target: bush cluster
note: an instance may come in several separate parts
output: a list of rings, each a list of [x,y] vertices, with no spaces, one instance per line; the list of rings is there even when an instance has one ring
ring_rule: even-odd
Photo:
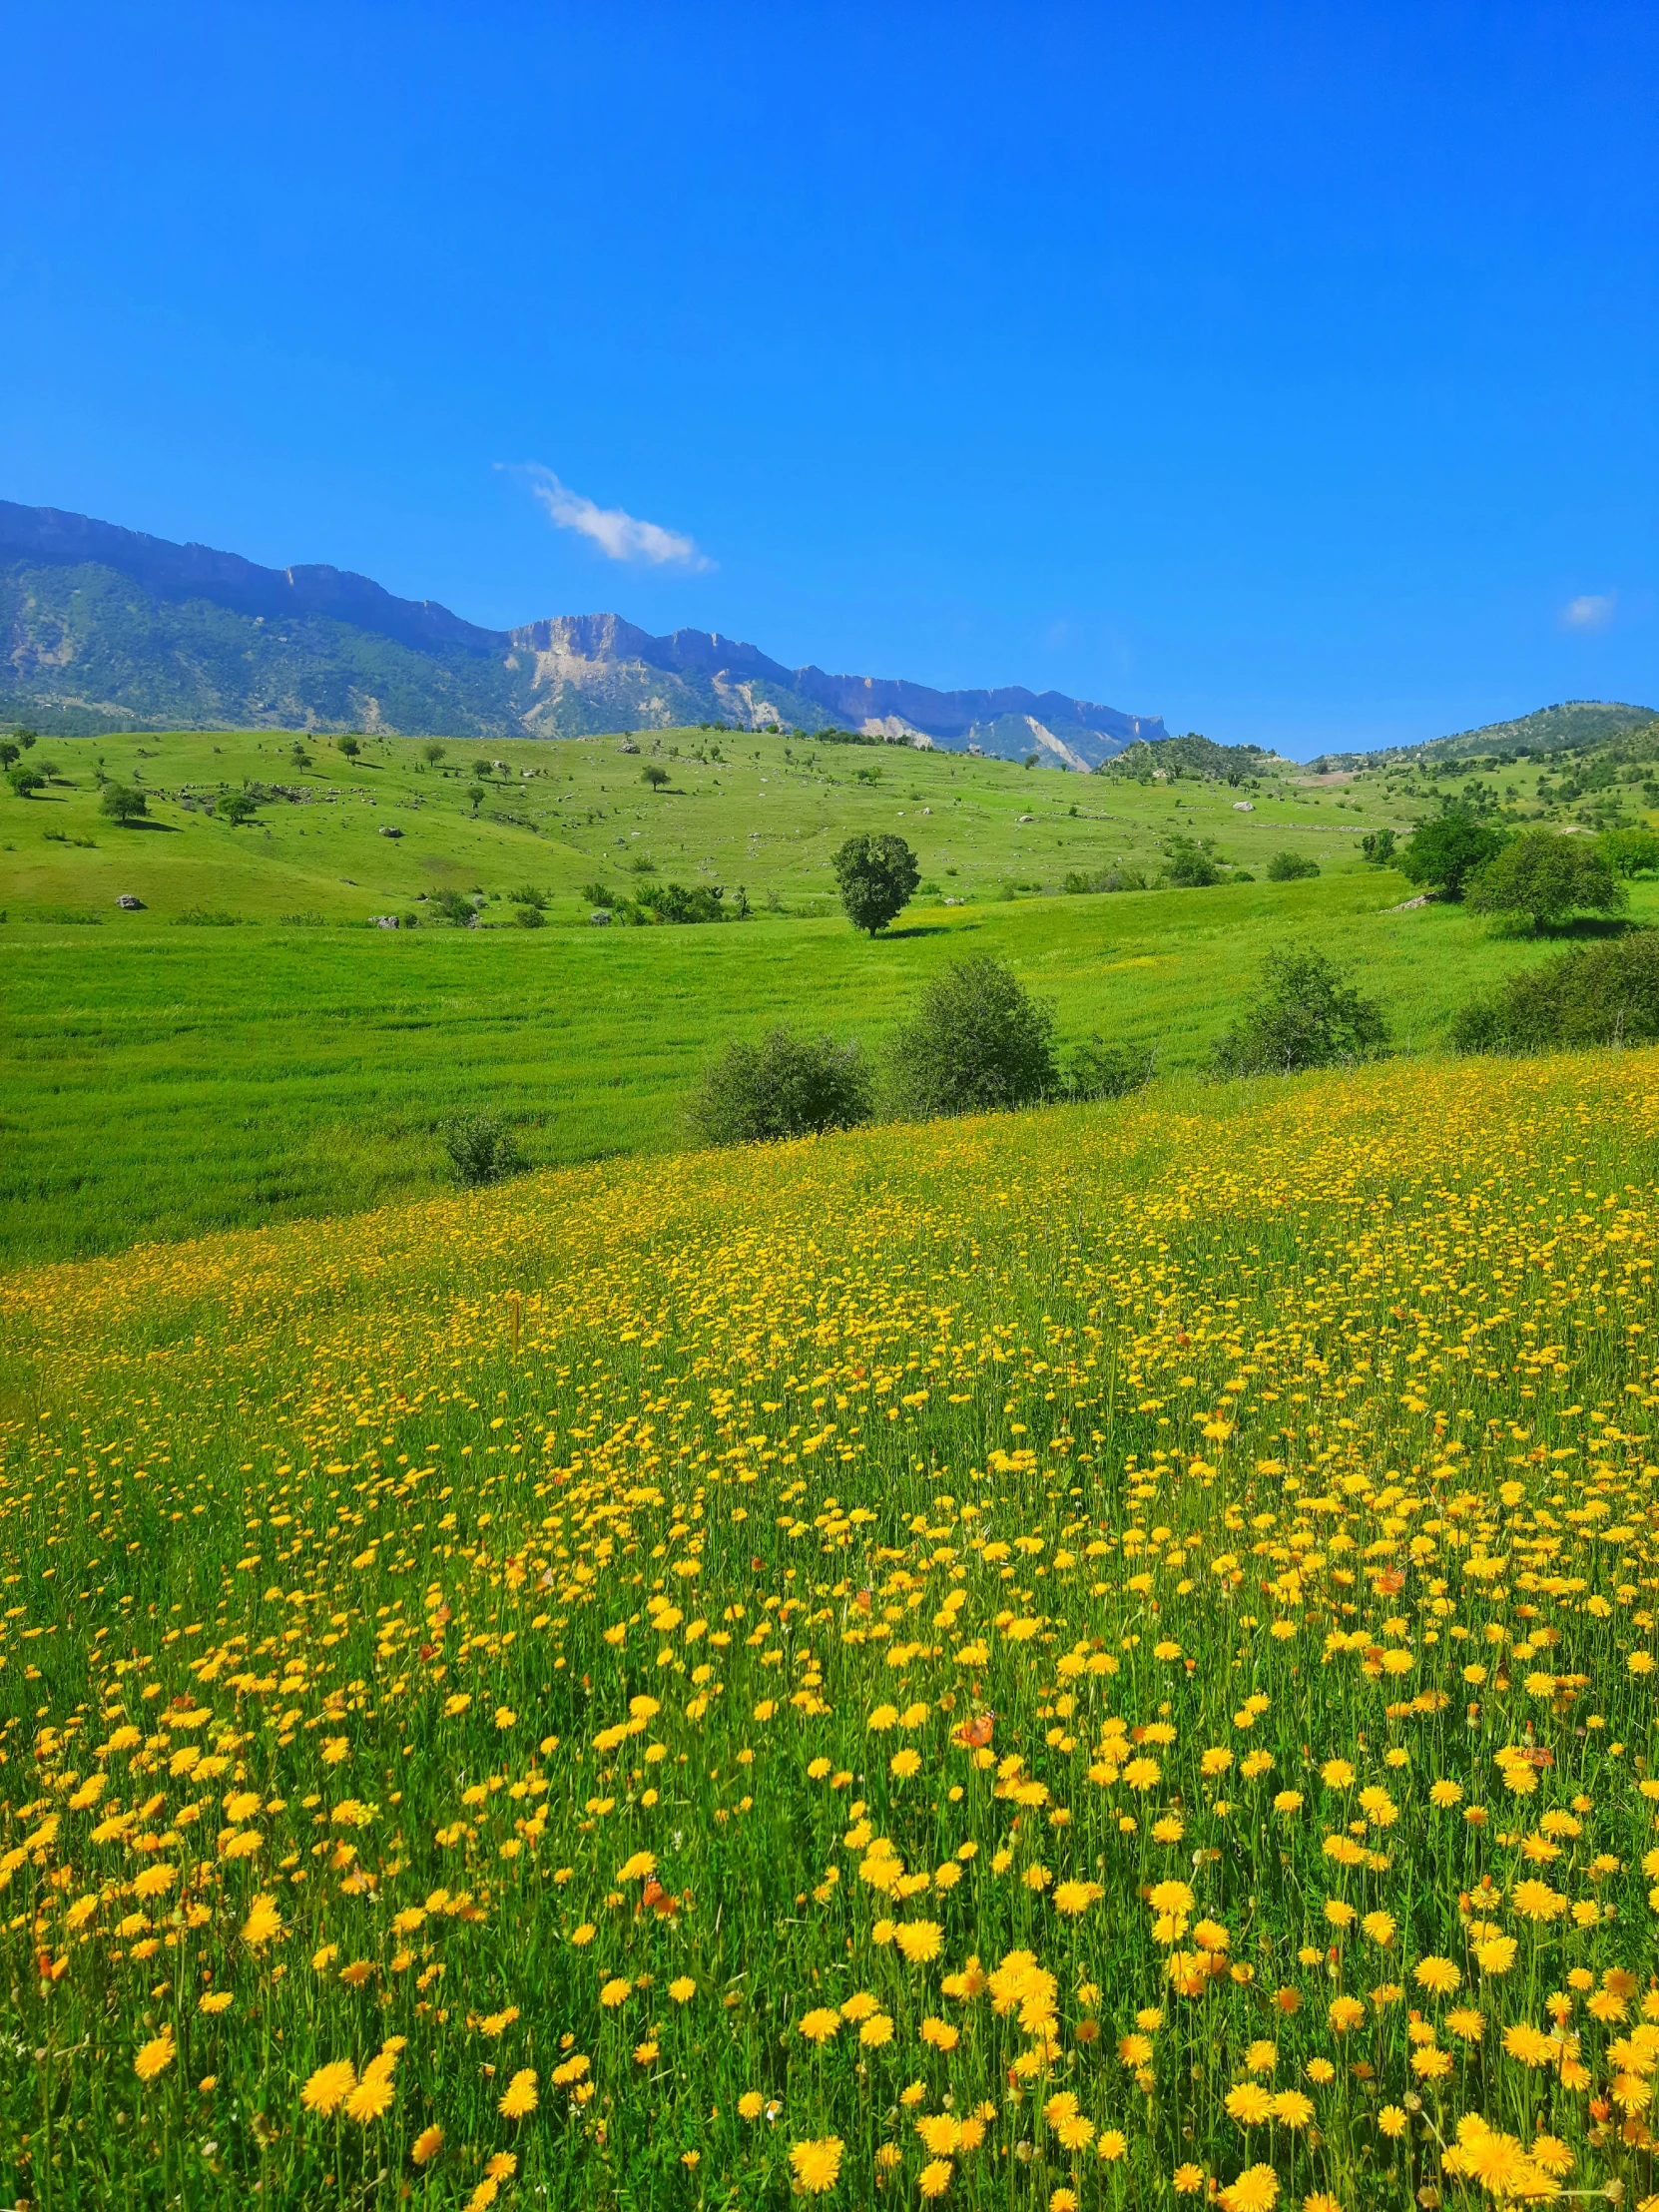
[[[1572,950],[1513,976],[1493,994],[1466,1005],[1452,1020],[1451,1041],[1459,1052],[1522,1054],[1596,1046],[1659,1043],[1659,931],[1643,929]]]

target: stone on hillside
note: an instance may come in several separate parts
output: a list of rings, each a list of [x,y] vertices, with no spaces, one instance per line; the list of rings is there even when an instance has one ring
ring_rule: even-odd
[[[118,896],[115,902],[120,909],[128,911],[142,910],[142,901],[135,895],[127,893]]]

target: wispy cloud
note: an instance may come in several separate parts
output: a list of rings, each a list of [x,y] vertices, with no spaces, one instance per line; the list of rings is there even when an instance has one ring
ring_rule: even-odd
[[[1560,619],[1564,627],[1584,632],[1605,630],[1612,621],[1616,604],[1616,594],[1610,592],[1602,595],[1584,594],[1571,599],[1562,610]]]
[[[656,566],[677,565],[704,571],[715,565],[689,536],[616,508],[604,508],[567,486],[554,471],[540,464],[528,463],[516,471],[526,479],[531,491],[556,527],[575,531],[595,544],[610,560]]]

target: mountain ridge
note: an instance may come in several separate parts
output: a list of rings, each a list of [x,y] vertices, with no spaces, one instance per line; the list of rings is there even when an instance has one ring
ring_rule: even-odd
[[[434,601],[401,600],[367,577],[319,563],[273,569],[198,543],[184,545],[66,511],[0,501],[0,714],[75,729],[238,726],[332,730],[360,728],[452,736],[572,735],[718,720],[744,728],[829,725],[905,742],[1090,768],[1138,740],[1166,737],[1162,719],[1021,686],[945,691],[903,680],[832,674],[810,664],[792,670],[752,645],[688,627],[658,638],[615,614],[556,616],[498,631],[469,623]]]

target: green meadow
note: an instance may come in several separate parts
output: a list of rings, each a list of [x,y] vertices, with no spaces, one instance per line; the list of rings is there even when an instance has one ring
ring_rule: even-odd
[[[59,1258],[299,1216],[344,1213],[433,1187],[445,1174],[440,1125],[462,1110],[505,1114],[537,1166],[683,1146],[685,1104],[708,1057],[728,1039],[786,1020],[878,1044],[937,963],[971,949],[996,952],[1053,1004],[1064,1044],[1098,1036],[1155,1045],[1161,1082],[1192,1082],[1272,944],[1294,938],[1335,950],[1383,1001],[1402,1051],[1432,1052],[1455,1005],[1542,947],[1495,937],[1455,907],[1405,907],[1405,880],[1359,858],[1365,829],[1410,825],[1378,778],[1310,780],[1282,765],[1241,787],[1190,781],[1146,786],[939,755],[689,732],[637,739],[447,748],[434,766],[413,740],[367,741],[359,762],[307,743],[308,769],[292,764],[292,740],[259,733],[41,744],[59,774],[44,798],[0,800],[6,958],[0,1085],[0,1252],[17,1261]],[[846,833],[883,827],[908,836],[923,863],[924,889],[888,937],[858,937],[835,906],[828,856]],[[750,919],[696,927],[595,927],[580,888],[597,877],[619,894],[653,879],[746,885]],[[1200,889],[1066,895],[1064,876],[1122,861],[1154,874],[1170,832],[1215,837],[1220,854],[1257,878]],[[423,887],[483,890],[480,926],[375,929],[371,914],[421,912]],[[297,790],[235,830],[186,803],[250,781]],[[97,764],[120,782],[142,777],[152,813],[147,826],[121,830],[98,814]],[[1318,878],[1274,884],[1260,872],[1287,845],[1318,860]],[[508,894],[528,882],[547,896],[547,927],[524,930]],[[471,762],[480,757],[508,763],[473,807]],[[1635,885],[1634,914],[1659,907],[1659,886]],[[659,795],[640,780],[648,763],[672,775]]]

